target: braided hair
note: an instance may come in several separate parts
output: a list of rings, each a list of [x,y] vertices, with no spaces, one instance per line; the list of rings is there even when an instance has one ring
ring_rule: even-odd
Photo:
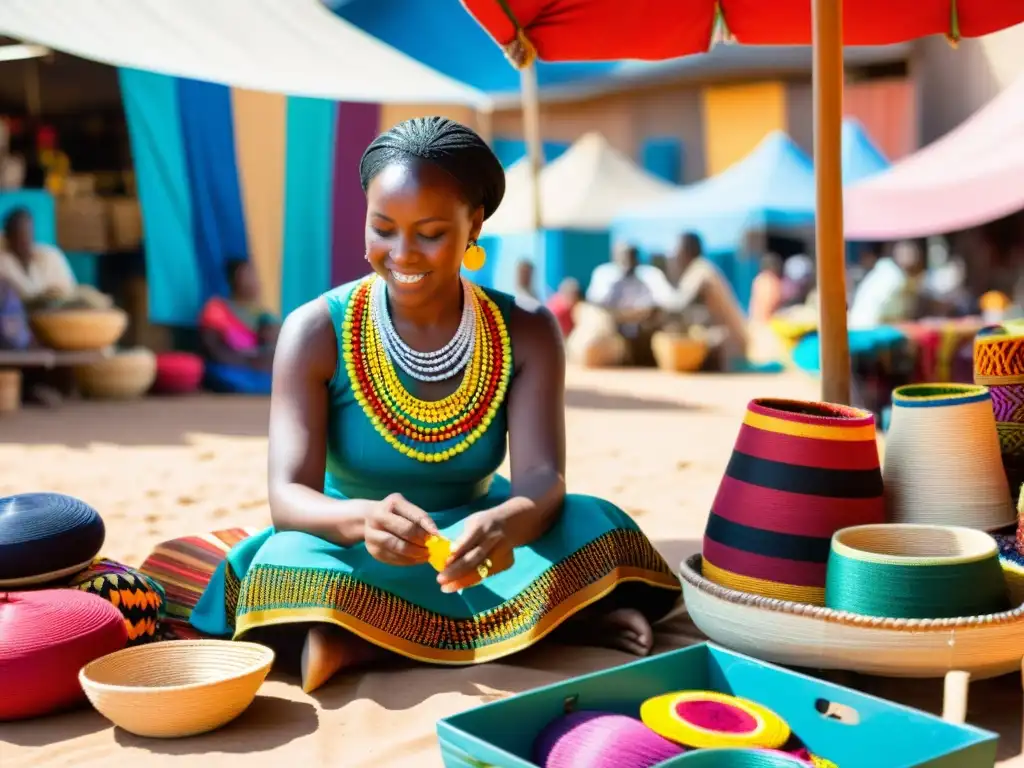
[[[466,201],[474,208],[483,206],[485,220],[498,208],[505,191],[505,174],[500,162],[484,140],[471,129],[455,121],[439,116],[432,116],[413,119],[400,123],[376,138],[365,151],[360,162],[360,179],[364,193],[373,179],[389,164],[417,159],[432,163],[447,172],[457,183]]]

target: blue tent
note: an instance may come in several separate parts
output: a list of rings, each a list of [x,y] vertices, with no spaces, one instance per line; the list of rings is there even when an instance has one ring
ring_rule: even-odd
[[[860,122],[854,119],[845,119],[842,126],[842,152],[841,159],[843,180],[844,184],[851,184],[866,178],[888,168],[891,164],[869,137]]]
[[[769,135],[746,157],[718,175],[688,186],[653,204],[627,211],[616,219],[612,229],[615,240],[628,241],[648,252],[669,252],[679,235],[689,230],[702,236],[706,252],[712,254],[730,253],[738,247],[745,231],[752,228],[783,228],[803,226],[813,222],[815,199],[813,168],[810,159],[784,132],[776,131]]]

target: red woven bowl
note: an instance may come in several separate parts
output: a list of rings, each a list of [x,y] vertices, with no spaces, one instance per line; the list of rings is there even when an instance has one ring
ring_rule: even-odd
[[[0,696],[0,721],[30,718],[55,712],[78,703],[85,698],[78,677],[79,670],[86,664],[107,654],[125,647],[128,637],[122,613],[110,603],[96,595],[69,589],[56,589],[25,592],[0,593],[0,673],[4,694]]]
[[[163,353],[157,355],[157,372],[152,391],[164,394],[189,394],[198,390],[202,381],[205,367],[203,361],[199,356],[187,353]]]

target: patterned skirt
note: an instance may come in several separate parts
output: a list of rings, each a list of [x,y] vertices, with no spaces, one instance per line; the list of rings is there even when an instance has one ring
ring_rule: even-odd
[[[633,521],[616,506],[594,497],[569,495],[559,521],[542,538],[515,551],[515,566],[457,594],[443,594],[436,582],[436,572],[428,565],[396,567],[372,559],[364,545],[341,547],[308,534],[267,529],[239,542],[225,555],[192,611],[181,603],[171,610],[187,614],[193,628],[206,635],[240,638],[257,628],[296,623],[321,622],[333,624],[388,650],[419,661],[440,664],[470,664],[497,659],[532,645],[586,606],[616,591],[616,605],[637,607],[653,622],[668,613],[681,593],[677,577]],[[472,505],[431,515],[447,538],[458,538],[466,515],[502,502],[497,481],[490,494]],[[168,589],[169,602],[194,595],[194,583],[188,595]]]

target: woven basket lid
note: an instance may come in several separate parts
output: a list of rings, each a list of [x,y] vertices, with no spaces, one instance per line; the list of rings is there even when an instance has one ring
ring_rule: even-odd
[[[101,517],[93,507],[71,496],[53,493],[30,493],[0,498],[0,587],[30,582],[45,583],[47,576],[57,577],[78,570],[88,564],[96,555],[104,542],[105,528]]]
[[[128,637],[122,614],[110,603],[98,596],[77,590],[53,589],[23,592],[0,593],[0,675],[5,693],[0,698],[0,720],[17,719],[45,714],[70,705],[84,698],[77,674],[83,665],[125,646]]]
[[[732,455],[714,501],[705,534],[703,550],[706,577],[725,586],[759,595],[823,605],[826,565],[834,531],[853,525],[883,522],[884,502],[873,415],[859,409],[826,403],[763,399],[750,402]]]

